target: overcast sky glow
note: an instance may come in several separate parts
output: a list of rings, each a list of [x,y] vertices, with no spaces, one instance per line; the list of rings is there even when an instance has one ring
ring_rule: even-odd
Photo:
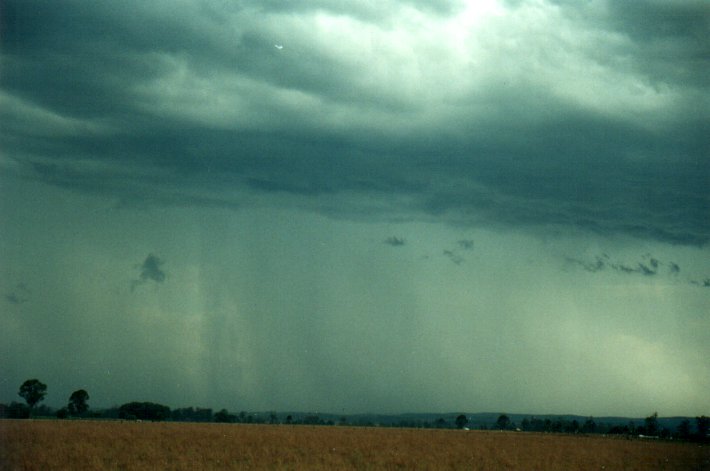
[[[136,400],[237,410],[314,410],[335,412],[494,411],[604,415],[707,415],[710,410],[710,255],[709,49],[710,9],[704,0],[618,2],[405,0],[292,2],[281,0],[120,2],[5,0],[0,9],[0,402],[16,401],[20,383],[35,376],[49,385],[48,404],[64,405],[73,390],[86,388],[95,408]]]

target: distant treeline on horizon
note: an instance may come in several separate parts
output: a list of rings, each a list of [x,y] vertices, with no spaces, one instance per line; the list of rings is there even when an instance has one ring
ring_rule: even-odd
[[[43,401],[47,391],[47,385],[36,379],[28,379],[20,387],[18,395],[25,399],[27,405],[14,401],[9,404],[0,404],[0,418],[15,419],[26,419],[32,417],[66,419],[70,418],[194,422],[208,422],[254,424],[381,426],[393,427],[452,429],[465,429],[582,434],[610,434],[651,438],[709,440],[710,418],[704,415],[696,417],[673,417],[659,418],[656,412],[643,419],[616,417],[597,418],[571,415],[540,415],[493,413],[449,413],[445,414],[413,413],[388,415],[378,414],[344,414],[249,412],[230,413],[226,408],[215,413],[211,408],[187,407],[174,409],[158,403],[134,401],[108,408],[91,410],[88,403],[90,397],[87,391],[80,389],[70,395],[67,406],[57,409],[38,404]]]
[[[32,411],[28,405],[13,401],[9,404],[0,404],[0,417],[9,419],[46,418],[68,419],[72,418],[114,420],[143,421],[205,422],[244,424],[267,424],[341,426],[369,426],[438,429],[499,430],[533,432],[628,435],[669,439],[692,439],[707,438],[710,421],[709,417],[658,417],[656,413],[644,419],[616,417],[610,418],[598,418],[569,415],[544,415],[487,413],[455,414],[411,413],[387,415],[381,414],[340,414],[296,412],[246,412],[232,413],[225,409],[214,412],[212,408],[186,407],[172,409],[165,405],[149,402],[130,402],[119,406],[85,411],[80,414],[70,414],[67,408],[56,409],[45,405],[35,406]]]

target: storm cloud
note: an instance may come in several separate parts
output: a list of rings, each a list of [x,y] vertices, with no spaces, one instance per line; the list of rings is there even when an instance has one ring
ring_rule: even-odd
[[[708,289],[710,225],[710,104],[707,39],[710,11],[701,0],[619,2],[410,0],[289,2],[280,0],[227,2],[206,0],[96,2],[33,0],[4,0],[0,14],[0,292],[5,294],[0,343],[0,402],[28,376],[48,382],[55,405],[81,386],[103,405],[144,399],[184,406],[342,411],[493,410],[595,414],[707,414],[708,406]],[[27,353],[25,338],[33,338],[46,347]],[[33,287],[31,296],[18,289],[18,279]]]
[[[167,14],[162,3],[127,2],[111,6],[6,1],[2,24],[4,72],[0,83],[4,123],[1,135],[5,169],[22,176],[84,191],[107,193],[123,201],[239,206],[247,193],[287,195],[311,209],[356,218],[363,209],[467,225],[550,226],[605,235],[622,234],[680,244],[703,245],[710,235],[707,89],[703,48],[707,10],[700,2],[679,2],[673,7],[647,2],[637,9],[599,2],[583,6],[554,3],[485,4],[388,2],[376,9],[366,2],[319,2],[297,7],[281,2],[224,4],[187,1]]]

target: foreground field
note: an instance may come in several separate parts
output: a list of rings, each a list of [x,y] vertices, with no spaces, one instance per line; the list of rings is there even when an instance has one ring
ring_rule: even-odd
[[[548,434],[409,429],[291,426],[84,421],[0,420],[0,470],[136,470],[287,469],[329,470],[366,469],[448,469],[485,470],[508,469],[541,470],[605,469],[610,470],[710,470],[710,447],[696,444]]]

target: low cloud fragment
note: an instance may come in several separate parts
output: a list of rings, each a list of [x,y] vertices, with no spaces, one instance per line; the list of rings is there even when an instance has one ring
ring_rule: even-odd
[[[385,240],[386,245],[387,244],[396,247],[400,247],[405,245],[405,241],[404,238],[393,236],[389,237]]]
[[[634,264],[629,264],[613,261],[606,253],[596,257],[594,261],[589,261],[568,257],[566,260],[581,267],[586,271],[594,273],[607,269],[626,274],[640,274],[646,276],[653,276],[658,274],[659,267],[665,263],[647,255],[648,261],[641,261]],[[675,269],[677,273],[680,269],[677,264],[671,262],[669,269],[672,273]]]
[[[136,265],[141,271],[139,278],[133,281],[132,285],[132,289],[149,281],[153,281],[157,283],[162,283],[166,278],[166,273],[159,267],[164,263],[160,258],[153,254],[149,254],[141,265]]]
[[[653,265],[650,267],[642,263],[639,263],[638,266],[637,271],[645,276],[652,276],[657,274],[657,270],[656,269]]]
[[[443,255],[451,260],[454,264],[459,265],[463,263],[466,259],[455,249],[443,249]],[[463,239],[456,242],[458,249],[465,251],[473,250],[474,245],[474,241],[471,239]]]
[[[474,246],[474,241],[471,239],[464,239],[466,240],[461,240],[457,241],[458,246],[462,249],[465,250],[472,250]]]
[[[594,273],[603,270],[607,265],[608,259],[608,255],[604,254],[601,256],[597,256],[593,262],[590,262],[574,258],[568,257],[566,259],[567,261],[575,264],[581,267],[585,270]]]
[[[17,294],[13,292],[14,293],[9,293],[5,295],[5,297],[6,301],[12,304],[20,304],[26,301],[27,300],[19,298]]]
[[[586,271],[593,273],[608,269],[608,270],[623,274],[649,276],[656,276],[665,273],[669,276],[676,276],[681,272],[681,268],[676,262],[664,262],[647,254],[642,258],[646,259],[632,264],[624,263],[612,260],[606,253],[598,256],[592,261],[570,257],[566,257],[567,262],[571,263],[580,267]],[[703,287],[710,287],[710,277],[703,280],[689,280],[688,282],[693,285]]]
[[[29,291],[24,283],[19,283],[12,292],[6,293],[4,297],[7,302],[17,305],[22,304],[29,301]]]
[[[445,250],[444,249],[443,254],[447,257],[454,263],[458,265],[460,265],[464,260],[464,258],[459,255],[455,252],[451,250]]]

